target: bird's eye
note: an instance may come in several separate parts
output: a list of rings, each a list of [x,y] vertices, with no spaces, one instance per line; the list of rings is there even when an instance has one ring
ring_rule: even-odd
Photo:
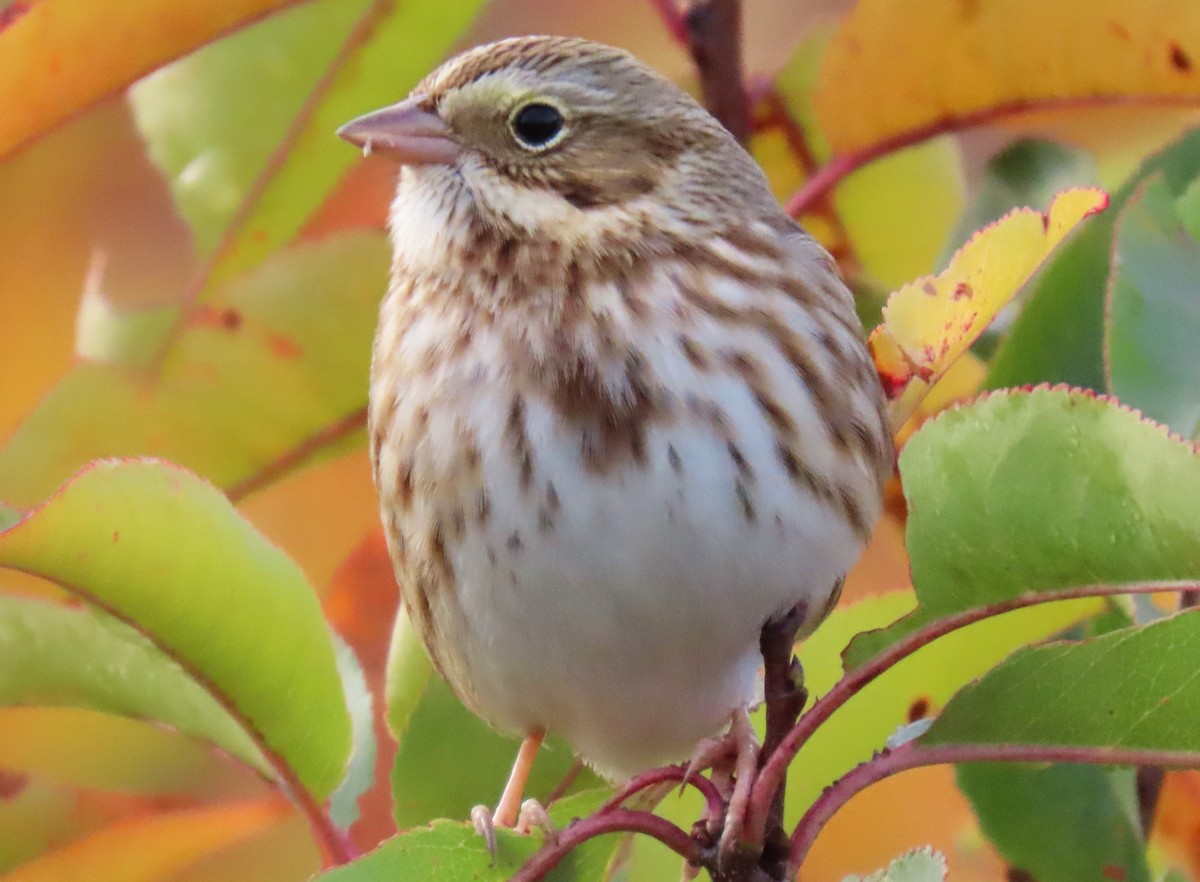
[[[543,103],[530,103],[520,108],[511,118],[510,125],[515,137],[523,146],[533,149],[544,149],[555,143],[562,133],[564,125],[562,114],[553,106]]]

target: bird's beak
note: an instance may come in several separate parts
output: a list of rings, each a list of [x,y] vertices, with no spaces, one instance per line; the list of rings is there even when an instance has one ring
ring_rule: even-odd
[[[377,151],[405,165],[452,164],[460,152],[459,146],[453,139],[450,131],[437,115],[420,107],[422,99],[418,96],[364,115],[349,122],[338,129],[337,134],[346,141],[362,148],[366,156]]]

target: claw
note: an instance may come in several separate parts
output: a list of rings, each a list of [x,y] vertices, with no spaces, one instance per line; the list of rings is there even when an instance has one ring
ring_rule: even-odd
[[[471,809],[470,818],[476,833],[484,839],[491,862],[494,863],[497,853],[497,843],[493,818],[491,809],[485,805],[476,805]]]
[[[544,806],[536,799],[531,798],[524,801],[521,805],[518,819],[514,830],[519,833],[528,834],[535,828],[542,830],[548,841],[557,845],[558,833]]]

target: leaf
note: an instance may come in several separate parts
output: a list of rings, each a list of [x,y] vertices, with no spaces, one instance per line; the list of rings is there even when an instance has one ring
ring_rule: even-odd
[[[440,820],[389,839],[373,852],[349,864],[316,876],[312,882],[370,882],[407,879],[469,880],[473,882],[501,882],[510,878],[542,845],[542,834],[521,835],[505,829],[497,829],[497,854],[494,863],[490,858],[483,840],[468,823]],[[617,837],[607,836],[591,840],[566,855],[560,864],[545,877],[550,882],[592,882],[601,878],[617,841]],[[588,815],[608,798],[610,790],[584,792],[557,802],[549,808],[552,823],[561,828],[567,826],[572,819]]]
[[[44,852],[52,842],[64,836],[77,835],[78,822],[72,820],[77,794],[69,788],[24,774],[0,768],[0,875]]]
[[[1200,101],[1200,12],[1191,0],[1163,0],[1135,5],[1123,0],[1064,0],[1054,5],[1051,19],[1042,0],[981,0],[967,4],[954,0],[926,0],[918,16],[904,0],[863,0],[845,17],[824,60],[816,105],[819,120],[836,154],[845,154],[987,120],[1033,108],[1075,107],[1120,102],[1195,104]],[[896,64],[896,46],[904,46],[904,64]]]
[[[1119,630],[1084,642],[1063,642],[1025,648],[953,697],[920,743],[924,747],[955,743],[1094,747],[1100,751],[1121,748],[1136,751],[1165,751],[1178,755],[1180,765],[1200,766],[1200,732],[1194,724],[1200,712],[1200,680],[1194,662],[1200,652],[1200,610],[1188,610],[1146,625]]]
[[[1018,209],[977,233],[957,252],[944,273],[910,282],[892,295],[884,309],[884,322],[870,334],[869,344],[891,403],[893,426],[900,426],[946,369],[971,346],[997,314],[1056,247],[1084,218],[1107,207],[1108,196],[1098,189],[1076,189],[1058,194],[1045,215],[1032,209]]]
[[[0,695],[0,706],[70,706],[88,708],[138,719],[158,720],[192,736],[204,739],[269,776],[270,765],[250,736],[202,684],[161,651],[144,634],[112,617],[85,609],[72,609],[41,601],[0,594]]]
[[[1127,882],[1151,882],[1138,820],[1130,810],[1134,789],[1134,773],[1130,770],[1106,770],[1095,766],[1058,764],[1040,768],[1011,764],[972,764],[959,765],[956,770],[958,786],[972,802],[984,833],[1011,866],[1018,867],[1040,882],[1077,882],[1082,879],[1121,879]]]
[[[134,626],[203,686],[238,719],[285,783],[299,785],[320,800],[329,794],[342,776],[350,746],[350,726],[330,638],[316,599],[298,568],[243,520],[219,491],[185,471],[165,463],[143,460],[100,462],[83,471],[20,523],[0,535],[0,564],[49,579]]]
[[[123,309],[113,304],[103,290],[104,257],[98,251],[93,257],[86,275],[76,323],[75,353],[84,360],[140,368],[151,367],[180,312],[171,305],[141,309]]]
[[[352,232],[291,249],[230,285],[224,308],[193,306],[153,371],[96,362],[80,362],[44,399],[0,450],[0,497],[17,504],[32,504],[87,461],[106,456],[155,455],[171,459],[240,495],[249,491],[258,472],[317,438],[324,453],[361,438],[372,337],[378,302],[385,289],[389,249],[381,232]]]
[[[1200,574],[1200,527],[1195,516],[1196,499],[1200,497],[1200,458],[1193,447],[1115,402],[1078,390],[1045,388],[995,393],[929,420],[904,448],[899,461],[909,510],[907,542],[920,609],[888,629],[860,636],[850,649],[846,663],[855,667],[928,621],[1029,593],[1096,584],[1197,578]]]
[[[1149,176],[1161,174],[1173,193],[1180,193],[1200,172],[1200,129],[1195,129],[1144,162],[1138,172],[1112,196],[1111,210],[1085,221],[1078,232],[1056,252],[1029,287],[1025,305],[996,354],[987,383],[991,389],[1056,381],[1102,392],[1107,388],[1104,371],[1104,301],[1110,270],[1110,257],[1115,222],[1126,202]]]
[[[98,4],[88,0],[56,0],[52,3],[23,1],[12,5],[22,11],[2,32],[4,51],[0,53],[0,105],[6,109],[0,117],[0,160],[25,144],[165,62],[182,55],[225,33],[285,6],[296,0],[210,0],[204,3],[179,3],[175,0],[140,0],[136,3]]]
[[[1200,359],[1196,359],[1196,342],[1200,337],[1200,243],[1184,230],[1175,211],[1173,195],[1161,177],[1154,177],[1128,202],[1117,223],[1114,256],[1108,292],[1108,317],[1106,333],[1110,387],[1115,395],[1186,437],[1195,437],[1200,429]]]
[[[194,246],[201,257],[210,254],[306,101],[354,25],[369,4],[366,0],[317,0],[283,12],[204,47],[156,71],[132,86],[128,98],[150,157],[167,178],[177,208],[192,230]]]
[[[439,818],[467,818],[472,807],[498,799],[516,756],[519,741],[499,734],[461,705],[441,677],[432,676],[401,736],[392,772],[392,783],[396,824],[401,830]],[[549,736],[539,753],[525,790],[528,796],[544,799],[573,766],[574,753],[561,737]],[[585,770],[576,781],[575,787],[598,787],[603,782]]]
[[[854,875],[849,876],[842,882],[945,882],[947,873],[946,861],[942,855],[928,847],[910,852],[892,861],[887,868],[865,877]]]
[[[301,113],[293,119],[278,163],[265,169],[261,192],[256,193],[247,213],[226,230],[229,246],[220,251],[200,297],[204,302],[220,300],[222,283],[248,268],[257,265],[271,252],[291,240],[360,156],[332,134],[342,123],[369,110],[398,101],[444,57],[483,5],[483,0],[372,0],[324,74],[319,88],[310,94]],[[240,84],[216,88],[210,99],[218,102],[233,99],[229,92],[246,92]],[[270,102],[270,94],[259,98]]]
[[[21,866],[4,877],[5,882],[61,882],[68,879],[86,879],[90,882],[158,882],[215,850],[247,840],[265,831],[285,817],[289,809],[285,801],[273,797],[248,802],[165,812],[116,824],[99,832],[73,842]]]
[[[965,187],[958,143],[946,137],[891,155],[846,177],[832,193],[833,207],[849,242],[843,243],[818,235],[826,246],[838,250],[848,245],[867,273],[889,288],[933,269],[945,239],[963,208]],[[802,133],[811,157],[819,163],[829,158],[831,152],[813,113],[812,102],[818,87],[819,66],[833,32],[829,27],[817,26],[795,49],[773,84],[790,118]],[[801,181],[792,179],[777,189],[784,192],[795,189]],[[804,219],[814,233],[820,232],[820,218]],[[912,206],[921,205],[919,213]]]

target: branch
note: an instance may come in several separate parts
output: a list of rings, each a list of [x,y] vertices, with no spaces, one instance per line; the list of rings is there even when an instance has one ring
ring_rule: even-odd
[[[767,809],[784,780],[789,766],[799,750],[823,723],[864,687],[900,661],[942,636],[987,618],[1015,610],[1051,602],[1091,597],[1166,592],[1183,592],[1200,589],[1199,582],[1165,581],[1115,585],[1093,585],[1019,596],[987,606],[967,610],[932,622],[896,642],[862,666],[847,673],[802,716],[764,766],[754,784],[743,841],[759,841],[766,831],[757,822],[766,818]]]
[[[675,0],[650,0],[659,15],[665,27],[677,43],[686,47],[688,43],[687,29],[683,17]]]
[[[870,163],[889,154],[939,136],[991,123],[1028,111],[1052,111],[1125,105],[1156,106],[1190,105],[1198,103],[1195,96],[1098,95],[1035,99],[1019,99],[944,117],[889,136],[865,147],[835,156],[802,185],[786,203],[785,210],[795,218],[806,212],[849,174]]]
[[[697,863],[700,858],[700,847],[687,833],[669,821],[648,812],[617,808],[597,813],[576,822],[552,838],[511,878],[509,882],[536,882],[545,878],[566,854],[583,843],[597,836],[612,833],[642,833],[658,840],[691,863]]]
[[[1080,763],[1102,765],[1157,765],[1178,768],[1195,767],[1200,761],[1200,754],[1189,752],[1104,747],[968,744],[951,744],[923,747],[916,741],[882,753],[852,769],[824,791],[804,815],[792,836],[788,873],[796,874],[820,832],[836,812],[852,797],[867,787],[900,772],[925,766],[979,762]]]
[[[705,106],[741,144],[745,144],[751,132],[750,109],[746,91],[743,65],[741,0],[691,0],[682,16],[685,42],[698,71]],[[655,0],[660,10],[668,0]]]
[[[335,422],[322,428],[242,480],[226,490],[226,495],[231,501],[236,502],[285,475],[305,462],[325,447],[357,431],[366,425],[367,409],[364,407]]]
[[[706,819],[719,823],[723,816],[725,808],[724,802],[715,785],[703,775],[695,774],[687,777],[687,767],[682,765],[672,765],[641,773],[629,782],[600,808],[595,814],[601,814],[621,808],[622,803],[634,795],[655,785],[670,781],[679,781],[683,786],[690,785],[700,791],[706,800]]]

